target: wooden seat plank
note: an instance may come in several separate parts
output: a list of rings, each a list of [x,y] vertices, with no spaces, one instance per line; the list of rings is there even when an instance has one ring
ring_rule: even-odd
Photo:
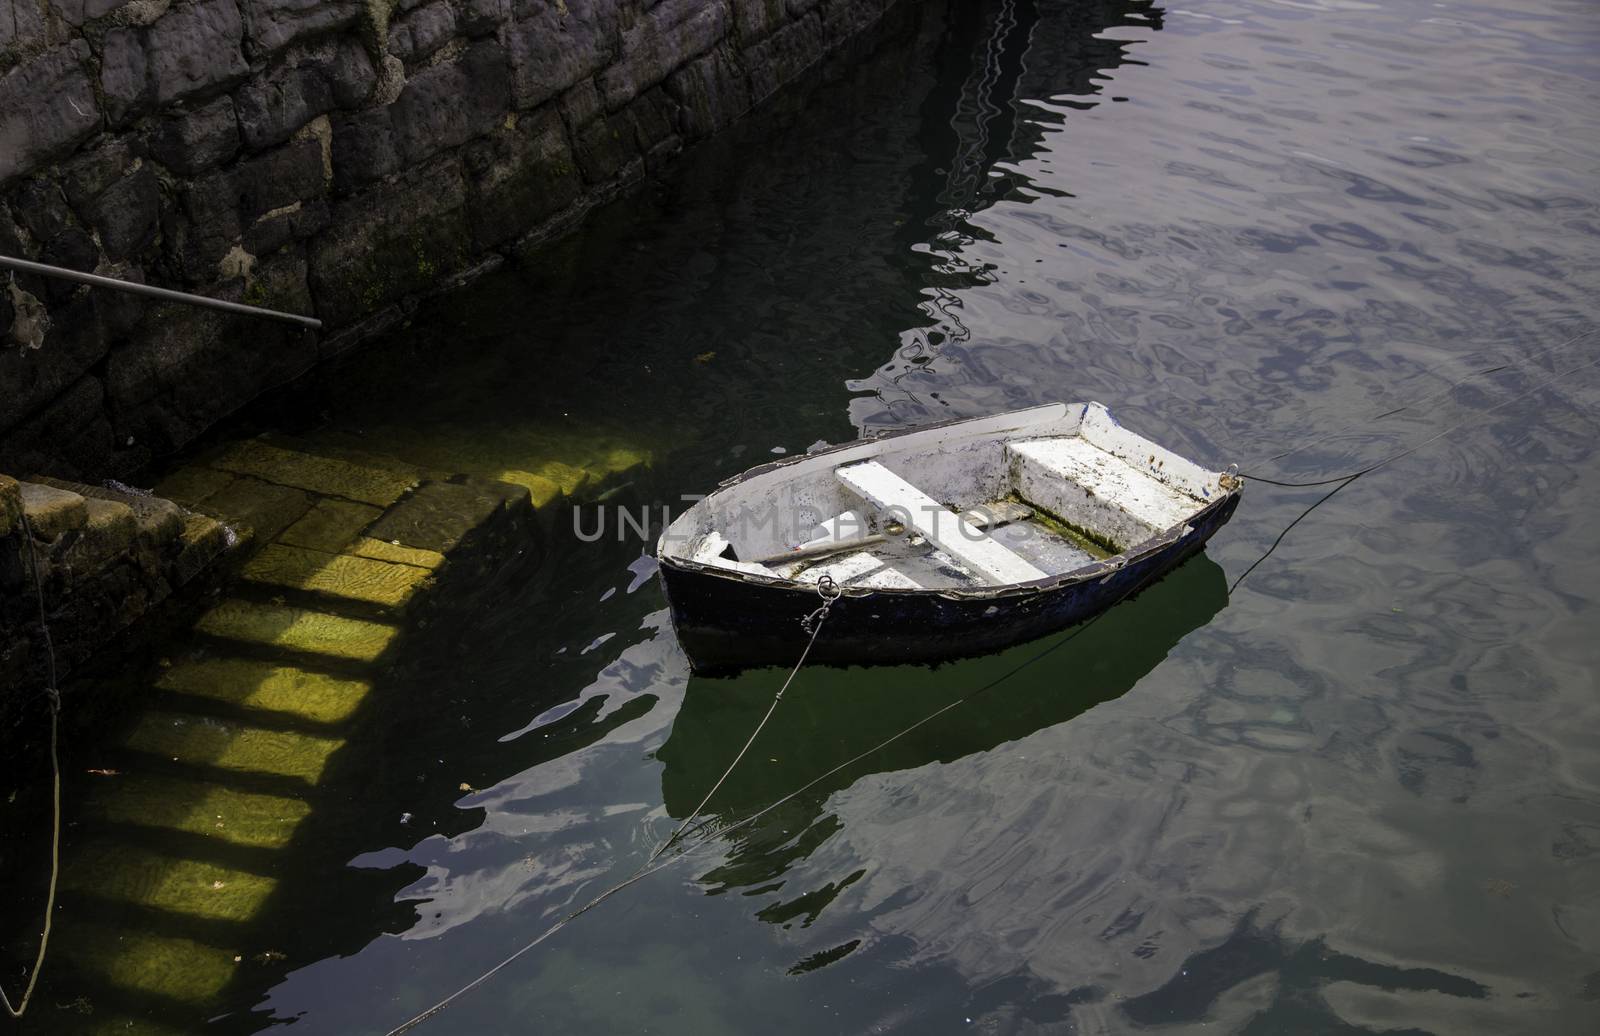
[[[836,468],[836,477],[847,487],[883,511],[888,512],[966,566],[987,579],[999,584],[1026,582],[1043,578],[1046,574],[951,510],[938,503],[919,489],[876,461],[865,461]]]

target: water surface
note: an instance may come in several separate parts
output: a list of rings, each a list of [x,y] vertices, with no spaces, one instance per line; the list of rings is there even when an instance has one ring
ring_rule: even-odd
[[[1183,5],[1011,0],[987,5],[926,5],[864,62],[687,161],[670,181],[599,215],[575,241],[423,310],[410,330],[252,418],[305,436],[491,476],[620,450],[649,453],[610,503],[660,506],[782,452],[874,431],[1064,399],[1105,401],[1125,424],[1204,463],[1308,482],[1353,470],[1458,423],[1462,431],[1355,483],[1315,511],[1238,590],[1228,586],[1322,492],[1256,485],[1204,557],[989,691],[605,902],[420,1032],[1122,1032],[1169,1026],[1256,1032],[1588,1032],[1600,1016],[1600,754],[1594,746],[1600,542],[1595,369],[1539,384],[1600,355],[1600,337],[1565,344],[1600,321],[1600,10],[1585,2],[1472,3],[1221,0]],[[461,627],[417,634],[340,774],[351,805],[318,852],[283,864],[284,964],[238,992],[220,1024],[250,1029],[293,1020],[295,1033],[381,1032],[460,986],[639,864],[712,785],[782,681],[777,670],[714,681],[689,678],[638,538],[580,544],[559,512],[538,574],[486,588]],[[1038,653],[1037,645],[937,669],[806,670],[709,814],[731,824]],[[1510,363],[1433,401],[1275,461],[1263,458],[1442,389],[1465,371]]]

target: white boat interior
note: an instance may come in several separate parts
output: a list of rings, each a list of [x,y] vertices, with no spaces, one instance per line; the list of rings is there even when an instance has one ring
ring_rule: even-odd
[[[890,590],[980,588],[1032,582],[1059,576],[1117,555],[1159,534],[1183,525],[1226,491],[1226,474],[1208,471],[1120,426],[1101,403],[1058,403],[859,443],[780,462],[732,481],[698,502],[667,527],[658,548],[661,555],[751,577],[814,585],[825,574],[842,586]]]

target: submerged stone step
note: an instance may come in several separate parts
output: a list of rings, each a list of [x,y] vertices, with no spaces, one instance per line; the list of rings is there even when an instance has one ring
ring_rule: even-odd
[[[139,846],[106,839],[79,847],[63,870],[61,884],[66,891],[210,921],[243,922],[256,917],[277,884],[274,878],[209,861],[161,853]]]
[[[425,568],[345,554],[335,554],[273,542],[263,548],[244,566],[242,577],[257,584],[305,591],[325,597],[395,608],[402,607],[431,575]]]
[[[124,825],[179,831],[232,845],[263,849],[279,849],[286,845],[302,821],[311,813],[311,806],[304,799],[241,790],[217,784],[149,774],[130,774],[107,778],[82,800],[81,813],[90,819]]]
[[[278,538],[279,542],[295,546],[335,553],[342,551],[362,534],[382,513],[381,508],[349,501],[322,499],[301,518],[282,532]]]
[[[503,483],[467,482],[463,483],[427,482],[383,515],[367,532],[374,539],[445,554],[455,549],[468,534],[485,525],[499,512],[528,497],[525,489]]]
[[[287,527],[309,511],[314,499],[303,491],[248,477],[230,477],[229,481],[197,503],[196,507],[223,520],[258,544],[272,541]]]
[[[165,669],[155,683],[159,689],[216,700],[249,711],[259,711],[320,724],[333,724],[347,720],[372,688],[368,682],[252,659],[226,657],[186,660]]]
[[[144,993],[182,1004],[209,1005],[249,960],[249,946],[227,947],[212,945],[188,938],[158,934],[144,930],[67,920],[56,928],[59,934],[52,952],[59,952],[71,965],[103,980],[107,985],[132,992]],[[141,1028],[122,1030],[112,1028],[107,1031],[144,1032]],[[175,1031],[153,1028],[155,1032]]]
[[[397,628],[388,624],[340,616],[304,608],[231,599],[222,602],[198,620],[194,628],[202,634],[260,646],[357,662],[372,662],[380,656],[396,635]]]
[[[292,779],[314,786],[320,779],[331,755],[344,744],[343,740],[310,734],[264,728],[205,716],[153,709],[140,716],[124,742],[127,748],[194,768],[214,768],[237,773]]]
[[[334,496],[383,507],[393,503],[417,483],[415,476],[334,458],[281,448],[259,440],[249,440],[233,444],[207,463],[212,467],[327,496]]]

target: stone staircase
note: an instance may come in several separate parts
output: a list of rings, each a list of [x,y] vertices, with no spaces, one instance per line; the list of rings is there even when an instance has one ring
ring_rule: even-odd
[[[246,1006],[288,968],[270,933],[283,927],[285,884],[304,852],[307,820],[349,808],[360,790],[324,784],[331,766],[374,698],[398,642],[430,614],[439,584],[483,579],[519,553],[531,565],[538,525],[528,486],[451,475],[322,443],[313,454],[291,439],[263,438],[227,445],[168,475],[154,492],[229,529],[237,544],[237,579],[207,607],[159,666],[133,683],[142,705],[90,772],[97,774],[72,809],[86,836],[66,853],[62,882],[62,920],[47,981],[57,1004],[51,1032],[190,1032],[223,1006]]]

